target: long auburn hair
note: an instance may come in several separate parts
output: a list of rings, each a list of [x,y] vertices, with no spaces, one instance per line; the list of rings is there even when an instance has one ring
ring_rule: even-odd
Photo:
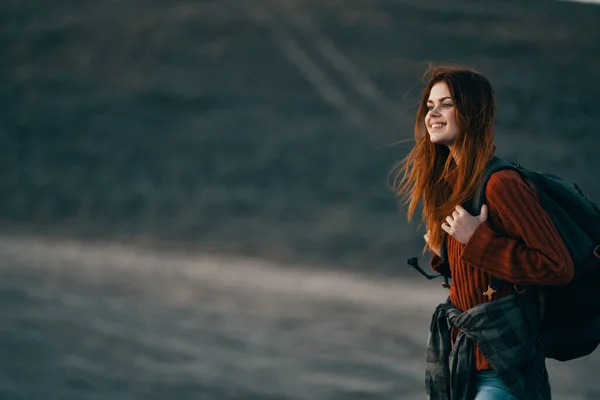
[[[414,131],[416,143],[410,153],[391,170],[396,173],[392,188],[397,196],[402,196],[408,207],[408,222],[412,220],[420,200],[423,206],[422,219],[430,233],[429,247],[439,249],[443,243],[445,231],[440,226],[447,216],[451,215],[456,205],[464,203],[474,195],[483,178],[487,163],[494,156],[494,127],[496,112],[495,94],[492,85],[483,75],[472,69],[459,66],[440,65],[429,67],[423,76],[427,80],[417,113]],[[442,81],[447,84],[453,101],[455,114],[460,130],[453,144],[454,158],[447,146],[431,143],[424,120],[428,112],[427,102],[432,88],[435,84]],[[453,186],[448,183],[445,178],[451,175],[456,178]],[[454,156],[460,161],[457,165]]]

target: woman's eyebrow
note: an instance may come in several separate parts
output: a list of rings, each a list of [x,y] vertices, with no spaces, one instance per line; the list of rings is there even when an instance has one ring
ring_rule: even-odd
[[[437,101],[441,102],[447,99],[451,99],[451,97],[450,96],[446,96],[446,97],[441,98]],[[434,101],[430,100],[427,100],[427,103],[431,103]]]

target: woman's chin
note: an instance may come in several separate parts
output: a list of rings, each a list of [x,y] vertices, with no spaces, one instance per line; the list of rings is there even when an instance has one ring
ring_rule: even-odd
[[[441,135],[437,133],[429,133],[430,141],[435,144],[444,144],[444,137]]]

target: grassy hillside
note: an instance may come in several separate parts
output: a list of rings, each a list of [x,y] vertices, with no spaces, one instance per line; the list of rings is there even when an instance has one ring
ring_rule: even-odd
[[[0,5],[1,46],[0,99],[0,226],[7,235],[18,231],[188,246],[200,250],[308,261],[330,261],[381,270],[393,268],[421,248],[422,234],[407,223],[386,183],[389,168],[406,154],[411,143],[393,144],[411,138],[414,108],[422,87],[420,77],[429,62],[455,62],[472,66],[487,74],[495,86],[500,104],[497,131],[498,153],[533,168],[551,171],[578,182],[591,199],[600,200],[594,172],[598,170],[597,96],[600,91],[599,7],[559,2],[389,1],[154,1],[86,2],[67,0],[52,2],[8,0]]]

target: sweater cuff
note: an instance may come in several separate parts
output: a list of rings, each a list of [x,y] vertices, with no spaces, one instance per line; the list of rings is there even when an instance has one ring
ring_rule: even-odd
[[[480,224],[467,243],[464,247],[461,257],[461,260],[480,269],[484,265],[489,245],[495,236],[494,232],[486,221]]]

